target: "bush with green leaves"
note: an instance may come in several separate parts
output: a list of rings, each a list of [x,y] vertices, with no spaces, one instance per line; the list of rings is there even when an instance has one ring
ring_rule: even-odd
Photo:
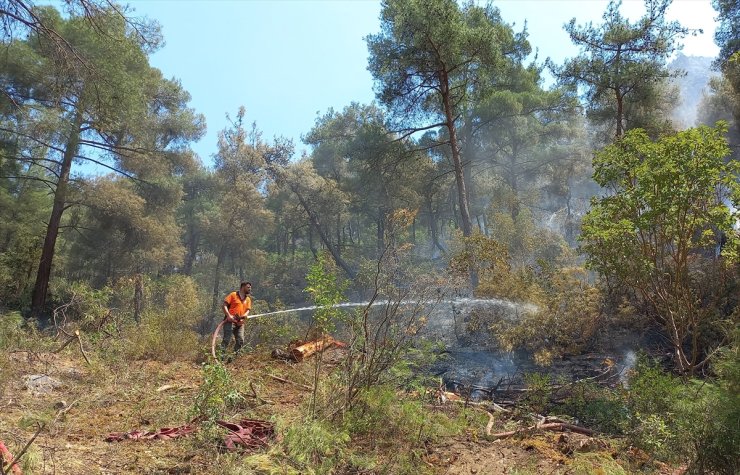
[[[536,267],[514,265],[506,245],[479,233],[465,240],[466,244],[451,260],[452,269],[461,273],[472,267],[478,271],[479,285],[475,290],[476,296],[511,300],[522,304],[517,307],[515,318],[511,317],[511,311],[495,309],[472,313],[465,329],[469,334],[484,333],[502,349],[509,351],[516,349],[526,349],[534,355],[535,362],[543,366],[549,365],[555,358],[580,352],[590,344],[602,320],[601,315],[602,294],[598,288],[590,282],[586,269],[575,264],[577,259],[573,252],[561,250],[555,260],[538,260]]]
[[[412,447],[428,442],[433,442],[444,436],[450,436],[463,431],[465,422],[448,416],[440,412],[435,412],[425,405],[422,400],[403,395],[391,385],[379,385],[360,393],[351,411],[344,414],[343,425],[353,437],[371,436],[375,446],[406,444]],[[373,437],[379,433],[385,434],[383,439]]]
[[[727,290],[738,286],[737,264],[740,250],[740,236],[735,229],[740,205],[740,161],[726,159],[730,153],[725,136],[727,125],[721,124],[714,128],[703,126],[664,136],[654,142],[643,129],[630,130],[620,140],[598,152],[594,160],[594,180],[608,191],[603,197],[593,200],[590,210],[583,220],[581,240],[590,267],[613,282],[629,289],[639,302],[662,328],[671,344],[675,367],[683,373],[695,373],[709,363],[717,348],[730,337],[728,331],[718,332],[738,302],[737,294]],[[705,285],[716,281],[707,275],[722,276],[718,285]]]
[[[25,338],[25,331],[23,330],[24,320],[20,312],[16,311],[1,313],[0,316],[0,349],[5,350],[16,347],[21,340]]]
[[[560,406],[559,410],[578,420],[587,427],[613,435],[623,435],[630,420],[630,414],[625,401],[626,392],[621,389],[614,389],[602,386],[591,380],[579,381],[572,386],[567,397]]]
[[[177,275],[164,277],[150,283],[147,292],[151,296],[142,313],[140,325],[129,325],[127,333],[129,341],[128,354],[135,358],[145,358],[166,361],[179,360],[194,360],[199,352],[199,337],[195,330],[197,324],[206,310],[204,302],[200,297],[197,286],[191,277]]]
[[[73,328],[97,332],[100,321],[110,312],[110,301],[113,290],[109,287],[95,288],[83,281],[72,281],[61,278],[54,278],[50,284],[50,297],[49,302],[52,309],[52,324],[63,329],[69,329]]]
[[[221,363],[206,363],[202,364],[203,381],[200,386],[193,405],[192,416],[202,418],[206,424],[211,424],[218,419],[222,418],[227,409],[237,407],[244,399],[239,391],[228,370]]]
[[[740,361],[736,344],[723,352],[716,365],[717,376],[706,380],[682,379],[663,371],[660,367],[644,358],[638,359],[634,375],[631,379],[626,402],[632,418],[629,425],[628,434],[633,442],[661,460],[688,462],[692,472],[732,474],[737,473],[740,466],[740,456],[737,449],[740,441],[740,395]]]
[[[699,420],[694,423],[692,443],[694,455],[693,471],[700,473],[736,474],[740,472],[740,392],[740,345],[738,344],[740,335],[736,332],[735,343],[721,352],[714,366],[717,377],[714,384],[697,388],[705,390],[703,410],[693,415]]]

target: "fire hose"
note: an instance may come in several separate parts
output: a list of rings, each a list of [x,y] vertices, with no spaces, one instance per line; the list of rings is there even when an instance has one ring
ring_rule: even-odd
[[[219,324],[214,331],[212,336],[211,347],[211,353],[214,359],[218,360],[216,353],[216,341],[221,330],[223,326],[227,321],[225,318]],[[250,316],[248,315],[245,320],[249,318],[254,318],[259,315]]]
[[[211,353],[214,359],[218,360],[215,349],[216,345],[216,341],[219,333],[224,324],[225,324],[226,320],[224,318],[219,324],[216,328],[212,336],[211,351],[212,349]]]

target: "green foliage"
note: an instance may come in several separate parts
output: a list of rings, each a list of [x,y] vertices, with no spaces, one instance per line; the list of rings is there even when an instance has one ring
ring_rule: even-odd
[[[289,313],[282,315],[273,315],[263,318],[257,318],[253,320],[248,320],[247,325],[246,332],[251,343],[258,347],[269,347],[273,348],[277,345],[286,344],[291,341],[299,339],[304,336],[301,326],[296,324],[295,316]],[[251,315],[256,315],[276,311],[285,310],[285,307],[279,299],[273,305],[269,305],[263,300],[253,301]]]
[[[714,8],[718,13],[718,19],[719,23],[715,33],[715,42],[721,49],[718,59],[719,64],[723,65],[731,61],[732,56],[740,50],[740,4],[735,0],[712,0],[712,4]]]
[[[129,328],[131,345],[126,348],[130,357],[151,359],[163,361],[184,360],[194,360],[199,350],[199,338],[194,330],[205,311],[205,301],[199,298],[198,288],[193,280],[186,276],[173,275],[155,281],[151,290],[151,302],[144,311],[140,324]]]
[[[495,336],[502,347],[507,349],[524,348],[534,353],[535,363],[544,366],[549,365],[554,358],[569,354],[577,354],[590,344],[602,321],[601,314],[602,297],[598,288],[589,283],[585,269],[578,267],[553,268],[555,266],[543,266],[534,279],[532,297],[529,301],[538,304],[538,309],[528,309],[522,312],[517,319],[503,318],[494,320],[489,323],[489,330]]]
[[[350,438],[349,433],[324,420],[307,419],[290,425],[285,432],[283,442],[287,456],[295,463],[309,473],[324,474],[332,473],[337,465],[343,460]]]
[[[533,412],[539,414],[546,413],[549,405],[552,394],[552,381],[550,375],[543,373],[527,373],[524,378],[528,391],[523,403]]]
[[[663,120],[670,98],[667,79],[678,74],[667,71],[666,61],[677,48],[677,41],[690,33],[677,22],[668,22],[665,17],[672,0],[661,0],[646,2],[646,14],[636,22],[631,22],[620,14],[621,1],[611,0],[603,16],[604,23],[595,26],[590,23],[584,26],[576,25],[575,17],[564,27],[575,45],[581,49],[579,56],[566,61],[562,67],[554,69],[562,82],[574,88],[583,87],[584,101],[589,118],[596,124],[605,124],[618,139],[627,130],[637,127],[642,127],[657,132],[666,128]]]
[[[5,350],[21,347],[20,343],[27,338],[26,332],[23,328],[25,322],[19,311],[15,311],[0,313],[0,349]]]
[[[634,377],[630,379],[630,386],[627,399],[627,406],[632,416],[629,433],[633,441],[659,458],[666,460],[683,460],[691,463],[691,469],[701,474],[709,471],[720,473],[735,473],[740,465],[740,459],[737,455],[737,444],[740,439],[740,429],[737,424],[739,414],[737,389],[739,360],[735,348],[726,351],[718,364],[719,373],[716,381],[682,380],[664,372],[655,365],[648,362],[643,358],[638,359]]]
[[[454,271],[462,273],[471,267],[477,270],[480,281],[475,293],[481,297],[502,298],[525,303],[517,307],[517,317],[512,319],[508,312],[487,311],[473,313],[465,329],[470,332],[488,331],[502,349],[510,351],[516,348],[524,348],[534,353],[536,362],[542,365],[549,365],[553,359],[568,353],[577,353],[587,346],[596,332],[600,322],[602,297],[598,288],[591,284],[584,268],[570,265],[574,260],[571,254],[559,245],[556,253],[537,261],[537,268],[513,264],[507,246],[501,242],[479,233],[463,240],[467,245],[454,246],[451,266]]]
[[[30,34],[22,40],[10,39],[1,60],[4,74],[0,80],[0,86],[14,104],[0,119],[3,123],[1,141],[11,143],[17,148],[11,160],[34,165],[20,168],[19,181],[38,180],[53,189],[53,205],[44,208],[46,225],[31,309],[36,316],[44,311],[59,230],[63,226],[76,229],[77,234],[62,237],[83,247],[92,247],[106,252],[89,253],[84,257],[101,258],[105,264],[91,268],[77,262],[75,268],[104,282],[114,269],[134,265],[155,268],[178,264],[182,252],[174,228],[173,209],[179,199],[179,185],[170,177],[192,164],[192,156],[186,152],[187,142],[200,136],[203,130],[201,120],[185,106],[189,98],[177,82],[164,79],[159,71],[148,64],[148,55],[161,44],[158,26],[145,20],[134,29],[119,8],[109,4],[92,7],[88,3],[84,9],[86,15],[64,17],[53,7],[34,8],[34,25],[43,24],[43,34]],[[91,193],[84,177],[71,178],[75,164],[86,161],[130,177],[142,178],[135,185],[130,182],[98,194]],[[87,207],[74,213],[69,223],[63,220],[68,209],[83,202]],[[60,44],[73,52],[74,61],[60,56]],[[116,180],[105,177],[98,182],[117,185]],[[79,225],[80,216],[87,218],[88,227]],[[40,177],[36,169],[50,170]]]
[[[450,267],[457,275],[464,275],[471,269],[475,270],[479,277],[479,284],[476,290],[477,295],[505,298],[517,301],[530,301],[536,299],[537,289],[527,269],[517,268],[512,265],[507,244],[488,237],[480,233],[476,233],[468,238],[460,238],[454,242],[451,251]]]
[[[736,329],[734,344],[723,350],[714,366],[717,373],[717,379],[715,384],[706,388],[707,393],[704,397],[705,403],[705,410],[697,415],[700,424],[694,424],[694,435],[692,442],[696,453],[693,465],[697,473],[710,472],[726,474],[740,473],[740,458],[737,449],[740,444],[740,390],[740,346]]]
[[[317,308],[314,313],[313,318],[316,332],[320,335],[331,332],[336,328],[336,323],[343,318],[344,312],[336,306],[344,301],[344,291],[347,287],[347,283],[340,283],[338,279],[335,266],[327,254],[322,253],[310,268],[306,277],[307,285],[305,290],[310,296],[312,301]]]
[[[449,152],[454,173],[462,229],[465,236],[473,234],[468,193],[470,184],[465,182],[461,146],[462,120],[469,130],[474,126],[469,111],[475,109],[474,101],[497,103],[498,84],[505,84],[503,95],[516,87],[508,85],[525,82],[529,85],[533,81],[521,81],[522,61],[532,49],[526,39],[526,30],[518,34],[502,20],[499,10],[490,5],[480,6],[472,2],[460,5],[453,0],[411,1],[389,0],[383,3],[380,33],[366,37],[370,56],[368,68],[378,84],[378,99],[390,109],[392,122],[399,123],[398,128],[406,130],[423,130],[432,128],[427,123],[437,123],[441,132],[432,140],[429,148],[438,147],[441,153]]]
[[[690,473],[711,473],[734,474],[740,466],[740,458],[737,454],[737,445],[740,438],[740,427],[736,424],[740,415],[738,389],[740,385],[740,363],[737,347],[733,345],[725,350],[715,364],[718,376],[703,381],[681,379],[665,371],[641,354],[629,375],[628,387],[612,389],[586,381],[574,385],[559,410],[577,419],[587,426],[606,433],[626,437],[629,443],[644,450],[659,461],[688,463]]]
[[[627,475],[628,473],[624,468],[617,463],[611,455],[597,452],[593,453],[579,453],[574,454],[573,460],[568,465],[569,469],[568,473],[575,475],[590,475],[594,474],[605,475]]]
[[[62,328],[80,328],[86,330],[97,330],[99,322],[110,312],[110,299],[112,295],[112,289],[106,286],[98,289],[83,281],[70,281],[60,278],[54,278],[50,285],[50,302],[52,306],[52,323]]]
[[[244,398],[237,389],[235,383],[227,369],[221,363],[205,363],[202,365],[203,381],[200,386],[193,405],[192,415],[196,417],[202,417],[205,422],[210,425],[222,417],[227,409],[235,407],[242,402]]]
[[[562,406],[562,411],[582,422],[587,427],[607,433],[619,435],[626,433],[630,414],[625,402],[625,394],[622,390],[606,388],[590,381],[585,381],[574,384]]]
[[[684,371],[692,371],[706,363],[707,348],[701,334],[727,317],[720,310],[728,297],[725,288],[738,278],[731,264],[737,261],[740,242],[733,226],[738,215],[730,210],[728,203],[740,204],[740,185],[737,180],[740,163],[723,161],[729,152],[722,127],[712,128],[702,126],[664,137],[654,142],[641,130],[629,131],[621,141],[607,147],[597,154],[594,161],[596,182],[612,192],[609,196],[593,200],[591,209],[584,219],[581,240],[591,268],[636,292],[665,328],[674,347],[677,367]],[[725,281],[719,286],[704,286],[705,275],[715,265]],[[687,339],[693,339],[686,352],[684,345]],[[715,256],[722,240],[722,255]]]

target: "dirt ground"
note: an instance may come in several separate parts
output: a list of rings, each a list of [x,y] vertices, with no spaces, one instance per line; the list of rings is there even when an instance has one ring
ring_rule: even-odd
[[[90,366],[71,348],[58,354],[22,351],[0,354],[0,376],[3,380],[0,397],[0,438],[16,455],[43,423],[43,427],[25,457],[26,473],[51,474],[182,474],[269,473],[258,471],[233,471],[239,464],[239,455],[224,452],[213,442],[197,434],[172,440],[105,442],[110,433],[178,426],[187,423],[202,380],[201,366],[197,363],[144,361],[108,366],[94,360]],[[589,473],[576,471],[570,463],[575,452],[587,450],[606,451],[606,446],[596,444],[590,449],[583,435],[550,433],[533,435],[531,439],[486,440],[482,426],[427,448],[422,460],[433,474],[490,474]],[[308,394],[302,386],[310,383],[310,365],[289,363],[272,359],[266,353],[244,355],[227,366],[234,380],[249,380],[259,397],[246,398],[244,413],[236,412],[226,417],[238,418],[248,412],[249,417],[268,420],[277,413],[284,415],[297,408]],[[29,375],[45,375],[61,383],[58,387],[43,387],[31,390],[27,381]],[[290,382],[281,382],[273,375]]]

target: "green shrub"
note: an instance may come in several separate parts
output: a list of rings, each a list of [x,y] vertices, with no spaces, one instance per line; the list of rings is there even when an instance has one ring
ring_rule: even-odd
[[[292,461],[307,471],[301,473],[315,473],[320,474],[331,473],[337,464],[342,461],[350,439],[349,433],[324,420],[307,419],[297,423],[291,424],[284,434],[284,440],[285,452]]]
[[[740,346],[736,343],[722,353],[715,365],[718,378],[716,384],[707,389],[706,410],[696,415],[699,419],[693,441],[695,453],[695,461],[691,468],[694,472],[703,473],[707,472],[723,474],[735,474],[740,473],[740,441]]]
[[[23,327],[24,322],[23,318],[19,312],[9,312],[7,313],[0,314],[0,349],[5,350],[18,347],[19,342],[26,337]]]
[[[569,465],[570,470],[566,473],[571,473],[574,475],[589,475],[593,474],[610,475],[625,475],[629,473],[610,456],[606,454],[595,452],[597,453],[577,453]]]
[[[629,422],[630,418],[623,391],[603,387],[591,381],[584,381],[575,384],[570,391],[568,398],[563,402],[562,407],[563,412],[579,420],[587,427],[611,434],[619,435],[624,433]]]
[[[204,363],[202,367],[203,377],[203,381],[199,388],[192,411],[192,415],[196,417],[202,417],[207,424],[212,423],[221,418],[227,409],[238,406],[244,399],[238,390],[227,369],[219,363]]]
[[[358,395],[355,406],[344,417],[344,426],[350,434],[359,436],[372,435],[380,433],[385,434],[382,439],[375,439],[375,444],[406,445],[416,446],[428,441],[434,441],[443,436],[454,435],[461,432],[466,425],[466,421],[450,418],[444,413],[432,411],[420,401],[401,394],[390,385],[379,385],[363,391]]]
[[[726,349],[716,365],[718,378],[703,380],[682,380],[663,371],[656,365],[639,358],[635,373],[631,379],[628,397],[628,406],[632,416],[629,434],[634,444],[645,449],[659,459],[672,461],[677,460],[688,462],[693,472],[731,474],[737,473],[740,468],[740,457],[737,450],[740,445],[740,397],[737,392],[740,387],[740,362],[736,345]]]
[[[50,283],[50,297],[49,301],[52,308],[52,323],[63,328],[69,326],[89,331],[97,331],[99,322],[103,319],[110,310],[110,301],[113,290],[109,287],[104,287],[100,289],[95,289],[85,282],[79,281],[71,281],[61,278],[54,278]]]
[[[151,283],[151,301],[157,303],[146,307],[140,325],[129,325],[128,332],[131,343],[128,348],[129,356],[135,358],[145,358],[163,361],[182,360],[194,360],[199,351],[199,337],[194,329],[204,310],[195,282],[187,276],[173,275]]]
[[[549,374],[531,373],[527,373],[524,378],[528,391],[523,402],[530,411],[540,414],[546,413],[552,394],[552,382]]]

